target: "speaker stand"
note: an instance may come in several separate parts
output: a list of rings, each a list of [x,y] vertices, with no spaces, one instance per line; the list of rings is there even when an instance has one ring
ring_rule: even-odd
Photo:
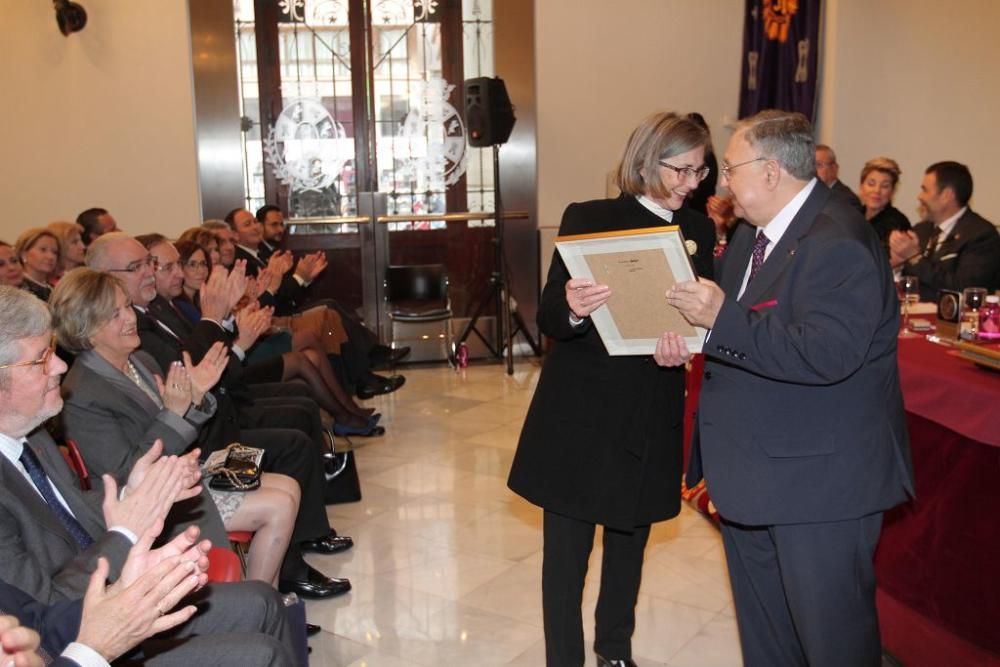
[[[535,356],[540,356],[540,347],[532,337],[520,313],[512,310],[504,247],[504,232],[505,228],[500,183],[499,154],[500,144],[493,144],[493,155],[495,216],[495,234],[494,239],[495,263],[491,278],[470,320],[459,337],[455,340],[451,352],[451,362],[455,363],[456,353],[460,345],[465,343],[471,333],[475,333],[495,358],[499,360],[505,357],[507,374],[513,375],[513,347],[514,337],[519,333],[525,339]],[[491,345],[476,326],[486,307],[490,302],[495,303],[497,320],[495,345]]]

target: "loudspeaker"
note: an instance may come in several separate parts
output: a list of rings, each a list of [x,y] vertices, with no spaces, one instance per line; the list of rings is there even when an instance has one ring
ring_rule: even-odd
[[[465,81],[465,117],[468,134],[468,142],[471,147],[482,147],[504,144],[509,138],[515,122],[514,112],[503,80],[499,78],[480,77]]]

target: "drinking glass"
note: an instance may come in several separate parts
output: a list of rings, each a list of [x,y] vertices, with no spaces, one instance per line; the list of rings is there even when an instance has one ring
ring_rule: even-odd
[[[903,305],[903,317],[902,326],[898,337],[913,337],[917,335],[909,331],[909,321],[910,305],[919,301],[919,279],[915,276],[904,275],[899,278],[896,283],[897,291],[899,298]]]
[[[979,311],[983,307],[987,293],[986,287],[968,287],[963,290],[962,301],[960,329],[960,337],[969,340],[975,340],[978,332],[979,324]]]

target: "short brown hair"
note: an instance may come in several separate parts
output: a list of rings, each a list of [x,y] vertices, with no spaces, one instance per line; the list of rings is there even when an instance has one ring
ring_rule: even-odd
[[[65,274],[54,289],[49,301],[49,307],[52,314],[52,325],[62,346],[73,353],[78,353],[92,348],[91,338],[111,319],[115,311],[115,288],[127,295],[128,291],[120,279],[112,274],[79,267]]]
[[[876,157],[866,162],[861,172],[860,182],[863,183],[868,175],[873,171],[878,171],[884,173],[890,177],[894,189],[898,183],[901,170],[897,162],[891,158],[885,157]]]
[[[631,133],[615,174],[615,184],[622,192],[636,196],[646,194],[658,199],[670,196],[664,189],[661,179],[651,176],[659,173],[660,161],[702,147],[710,148],[710,139],[707,130],[692,121],[673,112],[660,112],[647,117]]]

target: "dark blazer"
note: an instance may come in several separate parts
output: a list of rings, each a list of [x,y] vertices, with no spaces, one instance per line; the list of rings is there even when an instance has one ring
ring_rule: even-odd
[[[830,189],[834,194],[842,198],[853,208],[864,214],[865,207],[855,192],[838,179]]]
[[[293,276],[293,271],[289,271],[282,278],[281,283],[275,295],[275,315],[280,316],[289,315],[301,309],[308,299],[308,288],[300,284]],[[266,261],[246,250],[240,246],[236,246],[236,259],[246,260],[246,275],[254,277],[267,266]]]
[[[913,477],[896,359],[899,306],[887,258],[873,231],[848,204],[818,183],[740,300],[736,299],[750,258],[755,228],[741,224],[719,266],[719,284],[727,295],[705,345],[706,363],[700,398],[696,447],[688,474],[689,485],[700,479],[699,462],[715,505],[724,519],[748,525],[833,521],[856,518],[892,507],[913,495]]]
[[[65,400],[62,417],[67,437],[75,440],[92,475],[111,474],[123,485],[135,463],[152,445],[156,438],[162,440],[164,455],[179,455],[188,450],[198,439],[201,428],[215,414],[217,402],[214,396],[206,394],[202,409],[191,407],[184,417],[158,406],[124,374],[92,350],[81,353],[63,380],[62,391]],[[225,544],[227,540],[225,529],[216,507],[206,488],[199,496],[183,502],[171,509],[163,534],[166,541],[193,524],[200,527],[203,537],[217,544]],[[131,357],[139,375],[156,392],[155,375],[165,376],[157,363],[146,353],[137,350]]]
[[[892,231],[906,231],[911,229],[911,224],[904,214],[890,204],[868,221],[878,236],[884,248],[889,248],[889,238]]]
[[[41,300],[47,302],[51,295],[52,289],[50,286],[40,284],[26,277],[25,276],[19,288],[29,292]]]
[[[59,602],[50,606],[40,603],[22,590],[0,580],[0,609],[17,617],[22,625],[35,630],[40,635],[42,648],[55,660],[49,664],[59,667],[67,667],[78,663],[67,658],[57,657],[78,635],[82,612],[82,600]]]
[[[915,264],[903,264],[903,274],[918,276],[921,300],[936,301],[940,289],[961,290],[969,286],[985,287],[990,293],[1000,288],[1000,234],[994,225],[968,208],[957,222],[948,236],[940,241],[931,257],[923,257]],[[921,253],[925,250],[934,230],[933,223],[926,221],[918,224],[913,228],[919,240]]]
[[[556,251],[543,292],[537,319],[541,331],[557,341],[546,360],[525,422],[508,481],[510,488],[531,502],[555,513],[625,530],[675,516],[679,512],[684,396],[684,369],[660,369],[649,357],[608,355],[599,334],[588,319],[581,328],[571,327],[564,286],[570,276]],[[615,199],[571,204],[565,211],[560,229],[561,235],[656,227],[669,224],[643,207],[634,196],[623,195]],[[685,238],[697,242],[696,267],[700,274],[711,278],[714,227],[706,217],[685,207],[674,213],[674,223],[680,226]]]
[[[36,454],[47,474],[79,522],[96,542],[83,552],[38,493],[21,473],[4,457],[0,455],[0,579],[13,583],[43,603],[82,598],[98,557],[107,557],[110,567],[109,579],[116,580],[132,544],[121,533],[106,531],[101,504],[104,491],[82,492],[74,472],[70,469],[47,432],[39,429],[29,437],[28,444]]]

